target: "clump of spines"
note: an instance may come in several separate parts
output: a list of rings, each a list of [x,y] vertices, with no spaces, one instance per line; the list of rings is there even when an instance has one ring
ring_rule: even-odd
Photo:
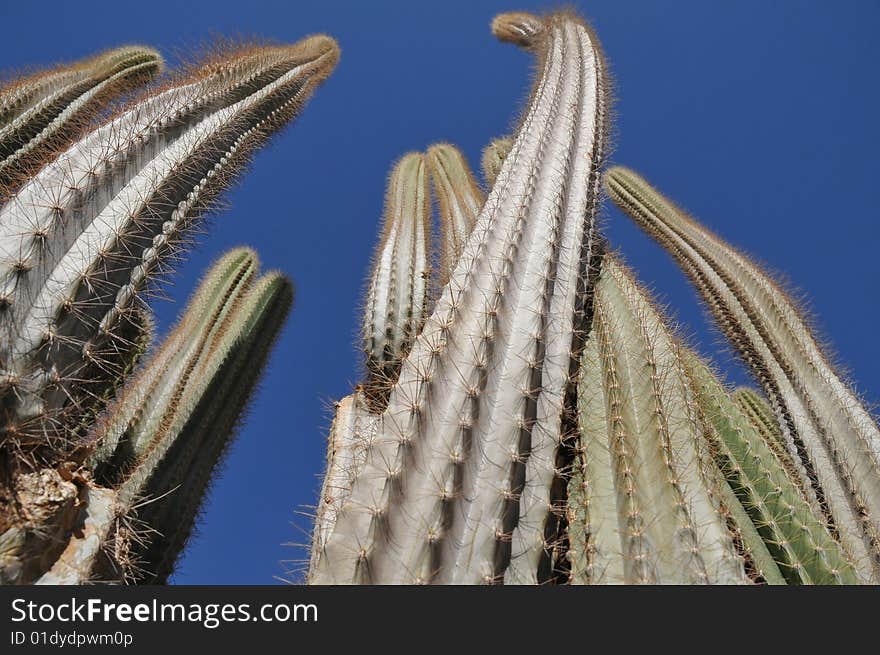
[[[674,256],[695,284],[722,329],[764,387],[782,431],[785,444],[815,512],[831,525],[862,578],[877,580],[880,573],[880,429],[854,393],[834,371],[793,302],[769,275],[738,251],[697,223],[632,171],[617,166],[606,173],[606,183],[613,200]]]

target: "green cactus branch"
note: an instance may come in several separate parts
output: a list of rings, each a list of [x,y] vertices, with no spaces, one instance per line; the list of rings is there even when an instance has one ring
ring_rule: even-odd
[[[97,427],[94,437],[99,445],[92,464],[97,476],[85,492],[89,498],[101,499],[97,507],[86,503],[84,530],[95,538],[72,541],[52,567],[37,582],[47,584],[130,579],[142,582],[162,582],[167,578],[190,533],[212,473],[235,432],[236,425],[262,371],[274,340],[292,303],[292,285],[282,276],[274,272],[254,281],[258,263],[254,251],[242,248],[230,251],[209,271],[177,325],[162,347],[123,391]]]
[[[821,509],[860,573],[880,581],[880,431],[856,395],[834,371],[796,307],[779,285],[753,262],[691,219],[631,170],[615,167],[606,174],[606,184],[613,200],[642,227],[668,249],[692,279],[719,324],[763,386],[772,403],[791,457],[798,463],[803,487],[812,491],[813,509]]]
[[[721,508],[724,496],[707,471],[712,465],[681,348],[646,295],[612,253],[603,257],[601,273],[594,292],[593,325],[582,357],[579,396],[580,450],[569,492],[569,525],[573,582],[630,584],[691,583],[731,584],[749,582]]]

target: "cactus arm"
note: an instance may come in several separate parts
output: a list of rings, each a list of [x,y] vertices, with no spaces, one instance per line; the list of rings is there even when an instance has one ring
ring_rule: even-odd
[[[513,139],[509,137],[503,137],[494,140],[484,148],[481,160],[481,166],[483,175],[487,188],[491,189],[497,178],[505,159],[513,146]]]
[[[0,188],[9,188],[15,181],[39,168],[56,150],[86,127],[90,117],[109,101],[152,79],[161,71],[163,64],[161,56],[150,48],[135,46],[116,49],[67,68],[68,75],[58,73],[47,76],[47,81],[56,80],[43,93],[19,94],[12,90],[9,95],[30,96],[30,102],[18,104],[18,111],[9,112],[9,122],[0,129]],[[6,103],[0,97],[0,106],[17,104],[12,98]],[[25,81],[21,86],[22,91],[32,85]],[[7,96],[0,90],[0,96]]]
[[[105,469],[124,469],[126,462],[136,461],[148,450],[159,431],[162,418],[170,405],[178,403],[189,378],[197,367],[199,361],[206,356],[211,339],[223,324],[223,320],[245,293],[258,268],[257,254],[248,248],[236,248],[219,259],[204,278],[177,325],[156,354],[131,382],[125,386],[111,410],[102,419],[97,434],[97,446],[91,465],[96,467],[99,479]],[[98,465],[102,462],[109,462],[113,461],[104,469]],[[176,380],[178,385],[168,385],[168,380]]]
[[[231,175],[269,134],[293,116],[318,83],[326,77],[339,55],[334,42],[327,37],[314,37],[294,46],[266,48],[235,55],[208,68],[194,82],[182,83],[143,100],[79,142],[42,171],[0,209],[0,282],[4,306],[0,322],[13,338],[0,354],[5,372],[4,402],[12,422],[19,425],[52,414],[68,404],[74,381],[88,377],[82,371],[104,334],[112,332],[121,314],[161,260],[166,257],[206,202],[226,185]]]
[[[645,229],[669,249],[692,278],[727,336],[732,340],[763,385],[777,410],[790,453],[798,455],[809,475],[817,479],[813,487],[846,548],[860,570],[873,570],[875,579],[880,573],[880,432],[856,397],[834,373],[793,304],[765,272],[684,214],[630,170],[617,168],[610,170],[607,179],[612,198]]]
[[[688,365],[703,408],[714,428],[714,440],[725,473],[758,530],[763,535],[783,574],[791,583],[816,584],[856,584],[859,579],[838,543],[834,540],[821,520],[815,516],[796,485],[792,481],[778,457],[703,363],[692,354],[688,354]]]
[[[767,445],[780,460],[793,483],[799,488],[803,497],[809,502],[811,497],[809,491],[804,489],[801,478],[798,474],[798,467],[787,447],[784,437],[769,406],[757,393],[747,388],[739,388],[731,396],[745,416]]]
[[[435,144],[428,149],[427,160],[435,195],[439,202],[441,252],[439,276],[439,286],[445,285],[458,260],[465,242],[470,234],[483,203],[484,197],[462,153],[450,144]]]
[[[521,563],[516,580],[534,578],[534,561],[546,555],[541,519],[550,514],[549,488],[556,466],[540,474],[525,472],[528,458],[519,448],[530,445],[538,465],[547,466],[553,448],[559,442],[561,417],[550,413],[561,404],[560,382],[568,376],[574,316],[573,290],[585,274],[580,265],[589,257],[594,188],[583,184],[603,152],[605,89],[595,43],[582,24],[568,17],[549,18],[541,48],[541,71],[518,137],[435,310],[407,356],[361,473],[319,560],[314,582],[352,582],[356,571],[369,571],[370,582],[490,582],[499,580],[513,551]],[[548,334],[541,326],[553,306],[559,318],[545,325],[560,331]],[[575,160],[588,168],[572,182],[572,167]],[[527,480],[521,509],[519,475]],[[520,515],[524,520],[511,545],[513,529]]]
[[[312,578],[315,574],[317,563],[325,543],[335,527],[337,515],[350,494],[353,484],[364,464],[366,449],[377,428],[379,417],[368,409],[367,401],[359,391],[338,401],[328,440],[327,464],[316,515],[308,578]]]
[[[779,586],[788,584],[780,569],[778,564],[768,549],[767,545],[755,526],[752,519],[714,462],[711,463],[712,469],[706,476],[714,474],[715,479],[711,485],[718,498],[719,504],[727,520],[728,525],[742,550],[743,556],[755,569],[754,573],[758,575],[768,585]],[[708,427],[707,432],[713,428]]]
[[[190,385],[179,412],[175,414],[169,432],[178,432],[179,436],[139,496],[164,499],[159,503],[148,503],[135,511],[137,519],[144,522],[160,535],[152,538],[142,557],[145,563],[143,567],[151,573],[150,582],[165,582],[190,536],[205,494],[219,463],[232,440],[267,361],[272,347],[287,316],[292,302],[292,287],[285,277],[271,272],[259,280],[242,302],[241,316],[230,320],[229,331],[220,338],[204,367],[198,373],[197,384]],[[246,316],[247,324],[239,325]]]
[[[86,582],[93,579],[134,580],[153,583],[165,581],[189,536],[207,486],[262,371],[275,338],[288,313],[292,298],[291,284],[280,274],[269,273],[245,290],[257,267],[254,252],[240,247],[219,260],[205,278],[167,344],[156,355],[157,363],[148,364],[133,386],[147,385],[149,393],[128,394],[117,404],[103,430],[120,432],[118,425],[127,426],[109,456],[105,451],[99,470],[100,481],[113,489],[89,483],[86,492],[88,503],[94,494],[97,499],[95,508],[87,505],[83,528],[87,537],[74,539],[42,581]],[[112,508],[100,499],[112,493]],[[157,402],[156,397],[173,396],[172,402]],[[147,425],[152,432],[138,435]],[[98,434],[98,443],[105,443],[104,435]],[[101,554],[112,551],[109,558]]]
[[[427,312],[428,284],[430,273],[430,212],[428,175],[423,155],[410,152],[400,160],[394,168],[388,185],[384,227],[370,279],[364,319],[364,348],[372,385],[384,394],[396,375],[401,360],[407,353],[414,337],[420,330]]]

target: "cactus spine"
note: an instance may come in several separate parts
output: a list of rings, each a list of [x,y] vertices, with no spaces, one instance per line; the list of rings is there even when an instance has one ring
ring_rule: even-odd
[[[805,489],[810,487],[821,510],[863,578],[880,581],[880,431],[853,391],[837,376],[792,301],[766,273],[740,253],[691,219],[631,170],[615,167],[606,174],[607,186],[614,201],[642,227],[668,249],[692,279],[720,325],[764,387],[781,426],[788,452],[800,466]]]
[[[563,402],[571,384],[573,353],[584,328],[583,296],[587,285],[587,264],[593,252],[592,225],[598,189],[598,166],[604,153],[607,103],[603,61],[596,40],[582,22],[567,14],[542,20],[531,15],[511,14],[498,17],[492,25],[499,38],[524,44],[539,55],[539,76],[517,138],[447,284],[404,362],[348,498],[337,513],[333,531],[313,556],[310,581],[321,582],[534,582],[551,577],[559,508],[552,492],[561,485],[556,460],[570,420]]]

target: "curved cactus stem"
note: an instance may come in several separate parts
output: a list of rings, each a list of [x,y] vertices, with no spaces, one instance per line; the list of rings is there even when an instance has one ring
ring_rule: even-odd
[[[509,137],[503,137],[494,140],[484,148],[481,160],[481,166],[483,175],[487,188],[491,189],[494,185],[505,159],[513,146],[513,139]]]
[[[139,46],[128,46],[111,50],[86,60],[20,80],[14,81],[0,91],[0,192],[8,191],[15,183],[41,167],[67,142],[87,129],[92,116],[111,100],[149,81],[162,70],[163,60],[155,50]]]
[[[535,582],[551,579],[553,547],[545,535],[555,535],[559,513],[565,513],[551,491],[567,473],[557,468],[557,448],[570,436],[571,411],[565,406],[585,325],[584,304],[588,283],[588,266],[594,250],[593,219],[598,193],[598,170],[605,149],[607,94],[603,60],[595,37],[579,19],[562,13],[543,20],[530,15],[504,15],[494,20],[496,34],[529,33],[529,46],[539,54],[538,77],[517,138],[434,311],[404,362],[360,473],[319,558],[312,582],[440,583]]]
[[[281,274],[269,273],[251,285],[257,266],[254,251],[240,247],[223,256],[205,277],[179,323],[160,350],[121,395],[97,430],[98,447],[90,465],[96,468],[100,487],[90,485],[88,494],[112,487],[113,505],[111,515],[84,540],[73,540],[55,567],[83,581],[98,579],[162,582],[167,578],[189,535],[213,471],[234,434],[235,428],[266,362],[270,349],[292,303],[292,286]],[[86,528],[93,514],[105,516],[105,509],[87,507]],[[102,551],[110,551],[108,558],[98,557]],[[95,548],[94,539],[100,540],[102,548]],[[55,572],[45,579],[54,580]]]
[[[368,402],[359,391],[344,398],[336,404],[336,411],[328,439],[327,462],[315,523],[309,570],[309,579],[313,576],[324,545],[335,526],[338,513],[351,493],[353,483],[364,465],[367,449],[376,432],[379,416],[369,411]]]
[[[46,432],[68,421],[65,412],[78,413],[91,370],[103,364],[94,357],[147,280],[180,243],[180,239],[208,203],[242,166],[251,152],[296,114],[317,85],[327,77],[338,59],[338,48],[331,38],[316,35],[294,45],[250,48],[219,57],[190,76],[145,97],[81,139],[30,180],[0,208],[0,330],[5,335],[0,350],[3,383],[0,392],[7,438],[22,440],[29,435],[37,444],[44,442]]]
[[[372,403],[377,396],[381,406],[395,379],[401,362],[421,328],[427,314],[428,292],[430,273],[430,211],[428,174],[424,157],[418,153],[408,153],[395,165],[388,183],[383,231],[375,256],[368,291],[363,326],[364,349],[369,377],[366,389]]]
[[[180,433],[147,481],[135,485],[134,481],[141,471],[136,472],[119,490],[123,502],[133,498],[163,498],[162,502],[136,507],[136,517],[157,533],[150,541],[143,555],[144,568],[152,574],[146,581],[163,583],[170,574],[191,533],[198,512],[217,466],[233,437],[268,359],[272,347],[292,304],[293,290],[289,281],[280,273],[268,273],[257,281],[241,303],[241,307],[229,321],[228,331],[218,338],[207,361],[182,398],[181,407],[170,423],[169,433]],[[155,451],[144,459],[141,468],[149,462],[158,460]]]
[[[123,472],[154,446],[167,412],[173,410],[191,377],[210,352],[213,339],[226,328],[226,321],[248,289],[259,267],[256,253],[248,248],[236,248],[223,255],[205,276],[177,325],[156,354],[131,382],[124,387],[110,411],[102,418],[97,431],[97,445],[90,464],[100,479],[113,472]]]
[[[717,498],[703,470],[706,447],[689,380],[682,359],[680,347],[645,293],[613,254],[603,257],[602,270],[594,292],[592,329],[582,361],[580,398],[581,453],[576,463],[582,479],[582,521],[569,526],[572,543],[578,543],[577,553],[583,564],[572,573],[594,583],[743,583],[748,581]]]
[[[441,243],[440,266],[438,280],[441,287],[446,284],[452,271],[456,265],[465,243],[472,230],[484,201],[484,197],[462,153],[451,144],[435,144],[428,149],[427,161],[435,194],[439,202],[440,236]]]
[[[852,390],[835,374],[794,304],[772,279],[754,263],[685,214],[631,170],[615,167],[606,174],[607,187],[614,201],[640,225],[670,251],[695,284],[723,330],[759,380],[772,403],[788,449],[799,468],[804,488],[810,491],[815,511],[822,511],[860,573],[880,581],[880,430]]]
[[[702,409],[713,428],[711,432],[719,465],[763,538],[786,579],[793,584],[857,584],[860,580],[840,545],[834,540],[820,517],[815,516],[798,487],[790,478],[781,460],[705,365],[692,353],[687,353],[685,358]]]

